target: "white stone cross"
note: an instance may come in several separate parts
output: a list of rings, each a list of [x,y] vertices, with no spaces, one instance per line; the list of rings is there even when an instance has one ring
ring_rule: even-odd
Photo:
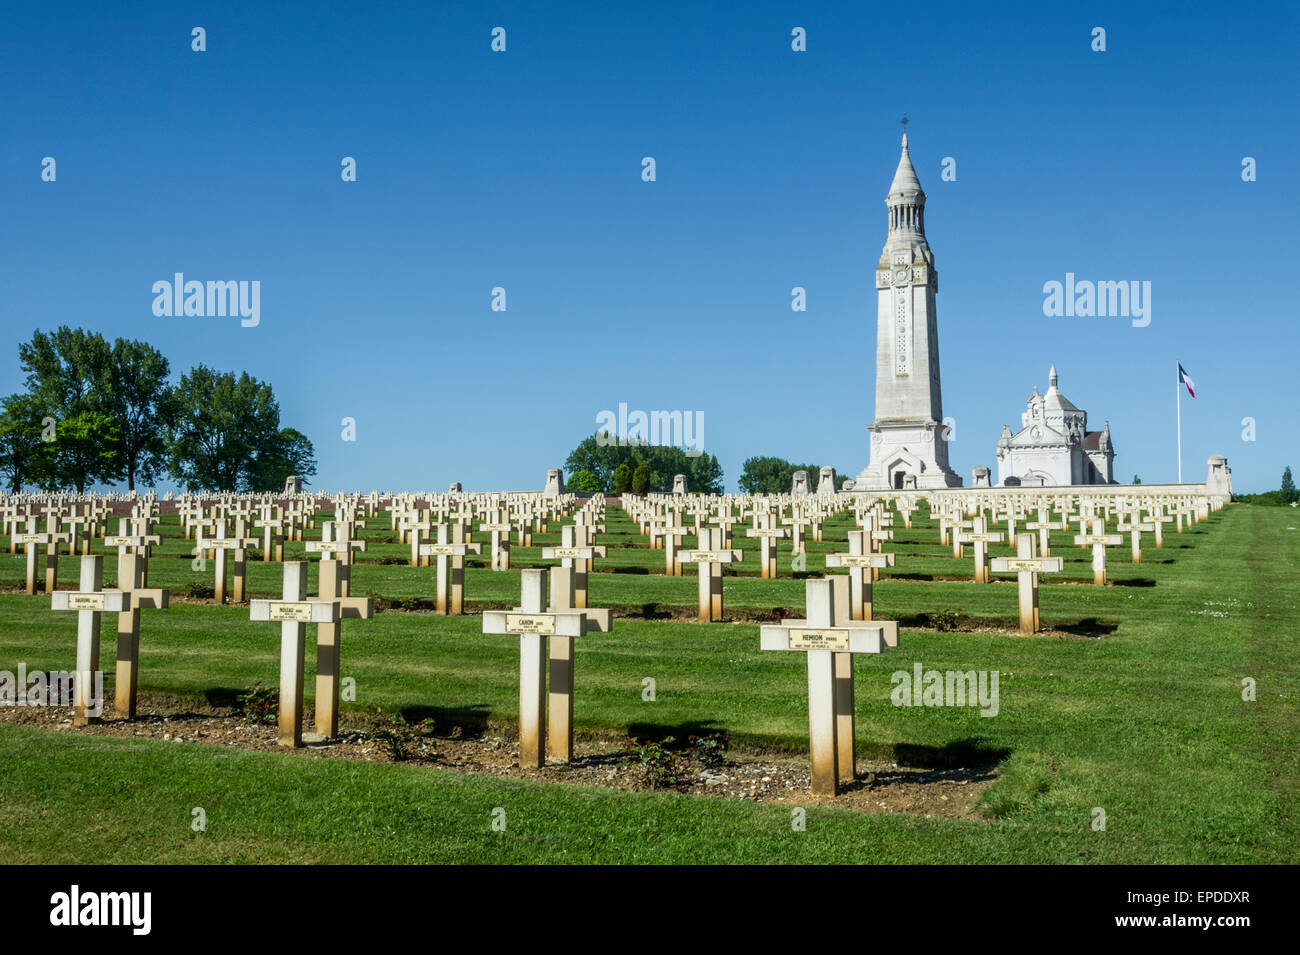
[[[232,565],[234,585],[233,599],[237,603],[242,602],[244,595],[246,560],[246,549],[257,545],[256,537],[226,536],[226,520],[220,519],[216,521],[213,538],[204,538],[202,528],[198,533],[195,551],[201,557],[205,551],[212,551],[214,559],[214,598],[218,604],[226,603],[227,563],[227,551],[233,551]]]
[[[785,528],[779,528],[767,524],[760,526],[748,528],[745,535],[750,538],[758,538],[760,542],[760,552],[759,559],[761,579],[774,579],[778,576],[777,569],[778,565],[776,540],[790,536],[790,531]]]
[[[78,615],[77,628],[76,663],[73,684],[73,724],[80,726],[98,719],[102,712],[102,699],[95,700],[91,697],[102,693],[102,676],[99,670],[101,615],[110,612],[120,613],[129,607],[129,598],[121,591],[103,591],[103,559],[100,555],[81,557],[79,589],[75,591],[56,591],[51,594],[51,609],[58,611],[76,611]],[[92,689],[96,684],[100,688],[97,694]]]
[[[545,762],[548,637],[581,637],[586,631],[586,617],[582,611],[553,613],[545,611],[548,573],[547,568],[526,568],[521,571],[521,602],[519,612],[485,611],[482,616],[482,632],[486,635],[500,634],[517,635],[520,640],[520,767],[541,768]]]
[[[444,522],[432,526],[437,538],[435,542],[419,545],[419,554],[426,559],[431,556],[436,558],[435,602],[436,612],[442,615],[463,613],[464,587],[464,573],[463,560],[467,554],[480,552],[481,545],[449,541],[452,527]],[[463,538],[463,524],[456,524],[455,528],[459,533],[455,536]]]
[[[501,510],[493,510],[489,513],[487,521],[479,525],[479,530],[490,532],[491,536],[490,548],[491,560],[490,565],[492,570],[509,570],[510,546],[509,535],[512,525],[501,517]]]
[[[988,544],[1002,542],[1005,536],[1000,532],[987,532],[985,517],[979,516],[972,520],[972,530],[968,532],[960,532],[960,539],[963,543],[968,542],[973,543],[974,557],[974,582],[979,583],[989,583],[988,566]]]
[[[588,542],[587,538],[594,536],[587,526],[569,525],[561,528],[561,546],[542,548],[543,559],[558,559],[562,561],[562,566],[573,570],[574,608],[586,609],[588,601],[588,584],[590,567],[596,557],[605,557],[608,549],[603,545],[597,545]]]
[[[1135,513],[1127,523],[1118,523],[1115,529],[1121,533],[1129,533],[1131,542],[1132,563],[1141,563],[1141,535],[1144,531],[1149,532],[1154,531],[1158,525],[1150,522],[1144,522]]]
[[[992,571],[998,573],[1018,573],[1019,630],[1023,634],[1032,634],[1040,630],[1039,607],[1039,573],[1058,572],[1063,569],[1063,559],[1059,557],[1040,557],[1034,555],[1035,537],[1031,534],[1022,534],[1017,536],[1017,554],[1016,558],[1000,557],[992,558]]]
[[[571,762],[573,749],[573,700],[575,681],[575,669],[574,638],[567,636],[556,635],[549,638],[548,659],[549,675],[547,732],[550,758],[565,762]],[[613,626],[612,612],[608,609],[578,608],[575,597],[576,569],[570,565],[550,569],[550,601],[548,613],[580,611],[586,619],[584,633],[610,633]]]
[[[125,554],[118,557],[117,574],[117,589],[125,593],[127,604],[117,616],[117,651],[115,675],[115,711],[118,716],[129,720],[135,718],[137,712],[140,628],[140,611],[144,609],[167,609],[169,605],[169,591],[165,589],[150,589],[145,586],[144,573],[146,558],[138,554]]]
[[[1074,536],[1074,542],[1080,546],[1092,548],[1092,566],[1095,585],[1101,586],[1106,584],[1106,546],[1111,545],[1117,545],[1123,543],[1123,537],[1118,534],[1104,534],[1104,524],[1100,518],[1092,518],[1091,523],[1091,532],[1087,534],[1082,534]]]
[[[373,597],[349,597],[343,590],[348,565],[346,561],[353,547],[364,542],[339,538],[342,529],[334,522],[324,522],[322,541],[308,541],[307,551],[320,553],[322,558],[318,566],[318,598],[308,598],[314,602],[333,603],[337,608],[336,620],[317,622],[317,657],[315,707],[315,741],[337,737],[341,682],[341,622],[345,619],[373,619]]]
[[[721,564],[741,561],[743,556],[741,551],[721,547],[724,533],[720,528],[710,529],[701,529],[698,541],[700,548],[684,551],[683,563],[696,563],[698,570],[698,615],[700,622],[720,621],[724,615]]]
[[[898,627],[895,621],[846,621],[835,612],[835,585],[831,578],[806,580],[806,621],[784,621],[779,625],[763,625],[760,630],[760,649],[766,651],[802,651],[807,654],[812,791],[814,795],[836,795],[841,779],[840,767],[841,757],[838,741],[837,698],[835,654],[882,653],[886,646],[898,646]]]
[[[51,534],[38,532],[38,520],[35,516],[26,518],[26,532],[21,534],[15,533],[14,539],[24,547],[26,563],[26,595],[34,595],[38,554],[41,546],[51,544]]]
[[[340,605],[333,601],[308,601],[307,596],[307,580],[308,564],[304,561],[284,562],[282,600],[250,600],[250,620],[281,623],[281,644],[278,728],[278,745],[298,748],[303,744],[302,729],[304,674],[305,630],[307,624],[331,624],[339,621]]]
[[[1050,531],[1062,531],[1068,529],[1068,523],[1063,520],[1059,521],[1050,521],[1047,507],[1039,507],[1038,512],[1038,520],[1026,523],[1026,529],[1039,532],[1039,552],[1043,557],[1051,556],[1050,545]]]
[[[849,618],[855,620],[871,620],[873,612],[873,571],[895,565],[896,556],[891,553],[870,553],[863,545],[868,532],[851,530],[848,534],[849,554],[835,553],[827,555],[825,564],[827,568],[848,568],[849,592],[848,600]]]

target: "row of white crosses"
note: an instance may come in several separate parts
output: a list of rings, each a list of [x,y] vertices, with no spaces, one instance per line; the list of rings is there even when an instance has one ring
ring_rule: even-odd
[[[24,518],[26,526],[21,532],[15,527],[11,527],[11,547],[23,546],[25,556],[25,592],[29,595],[35,594],[37,574],[37,561],[41,547],[45,548],[44,568],[45,572],[44,591],[49,595],[57,590],[58,564],[58,545],[68,541],[72,547],[76,539],[75,532],[59,532],[60,519],[56,516],[47,517],[45,531],[39,531],[39,518],[29,515]],[[147,559],[150,547],[160,543],[160,537],[148,533],[149,517],[121,518],[119,535],[103,537],[105,546],[118,548],[119,555],[129,552],[142,555]],[[90,537],[82,537],[82,545],[88,545]]]
[[[518,546],[531,546],[533,532],[546,532],[550,520],[563,516],[572,506],[572,496],[549,500],[538,494],[469,495],[455,493],[421,498],[409,495],[398,496],[390,504],[393,529],[399,531],[401,541],[411,546],[411,566],[428,566],[429,557],[438,555],[438,551],[422,552],[421,548],[436,536],[440,545],[470,545],[474,530],[489,534],[489,564],[492,570],[507,571],[510,565],[511,532],[518,532]],[[441,526],[454,519],[463,529],[446,538],[442,535]]]

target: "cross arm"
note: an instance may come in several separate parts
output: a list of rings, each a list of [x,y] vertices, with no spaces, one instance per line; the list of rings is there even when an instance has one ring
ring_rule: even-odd
[[[586,627],[586,616],[580,611],[571,612],[539,613],[485,611],[482,616],[482,632],[487,635],[517,635],[532,634],[579,637],[584,635]]]

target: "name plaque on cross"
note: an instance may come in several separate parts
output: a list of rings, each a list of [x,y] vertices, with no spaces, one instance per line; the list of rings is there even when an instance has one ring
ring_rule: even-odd
[[[994,560],[994,570],[1001,572],[1021,572],[1025,571],[1036,572],[1042,571],[1044,567],[1044,559],[1024,559],[1006,558]]]
[[[268,620],[276,621],[312,622],[312,604],[305,602],[301,603],[271,603],[268,609]]]
[[[882,563],[882,555],[870,554],[832,554],[836,559],[835,563],[827,562],[828,567],[837,566],[847,568],[857,567],[862,568],[869,568],[877,566]]]
[[[846,651],[850,650],[850,636],[847,630],[807,628],[788,628],[788,649],[793,650],[823,650]]]
[[[717,551],[709,551],[691,550],[686,552],[686,562],[690,563],[697,562],[714,563],[727,562],[731,562],[731,556],[730,552],[725,553]]]
[[[505,624],[507,632],[521,634],[556,635],[555,617],[551,615],[538,615],[505,613]]]
[[[67,610],[81,610],[106,611],[105,593],[69,593],[67,599]]]

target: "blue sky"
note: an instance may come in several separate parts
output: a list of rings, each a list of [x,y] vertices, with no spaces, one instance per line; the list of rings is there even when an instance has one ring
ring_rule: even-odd
[[[906,112],[937,270],[944,410],[957,421],[951,461],[963,477],[993,457],[1002,424],[1018,427],[1026,396],[1056,362],[1063,392],[1099,426],[1110,419],[1121,481],[1175,479],[1175,361],[1195,379],[1198,398],[1182,400],[1184,478],[1202,481],[1210,453],[1227,455],[1238,491],[1275,488],[1298,443],[1296,251],[1300,17],[1294,4],[593,4],[586,3],[367,4],[7,4],[0,42],[0,199],[0,307],[10,351],[0,362],[0,390],[20,389],[15,343],[61,323],[155,343],[178,373],[200,362],[271,381],[287,423],[314,440],[321,488],[534,489],[609,408],[702,411],[705,449],[718,455],[733,489],[744,458],[762,453],[862,470],[874,411],[875,265],[886,235],[885,194],[898,159],[899,119]],[[1042,285],[1070,272],[1082,279],[1151,281],[1152,323],[1143,329],[1122,318],[1046,318]],[[178,271],[190,279],[261,281],[261,320],[155,317],[152,284]],[[807,289],[807,312],[790,311],[792,286]],[[342,157],[356,157],[357,182],[340,181]],[[807,29],[807,52],[790,50],[793,27]],[[44,156],[56,158],[57,182],[40,181]],[[642,182],[641,157],[655,157],[657,181]],[[207,52],[191,51],[192,27],[206,29]],[[506,52],[489,49],[494,26],[506,28]],[[956,159],[957,181],[940,181],[943,157]],[[1245,156],[1257,160],[1257,182],[1241,181]],[[495,286],[506,288],[507,311],[490,310]],[[1106,52],[1090,50],[1095,26],[1106,28]],[[342,418],[356,419],[356,442],[342,441]],[[1256,441],[1241,439],[1246,417],[1255,419]]]

